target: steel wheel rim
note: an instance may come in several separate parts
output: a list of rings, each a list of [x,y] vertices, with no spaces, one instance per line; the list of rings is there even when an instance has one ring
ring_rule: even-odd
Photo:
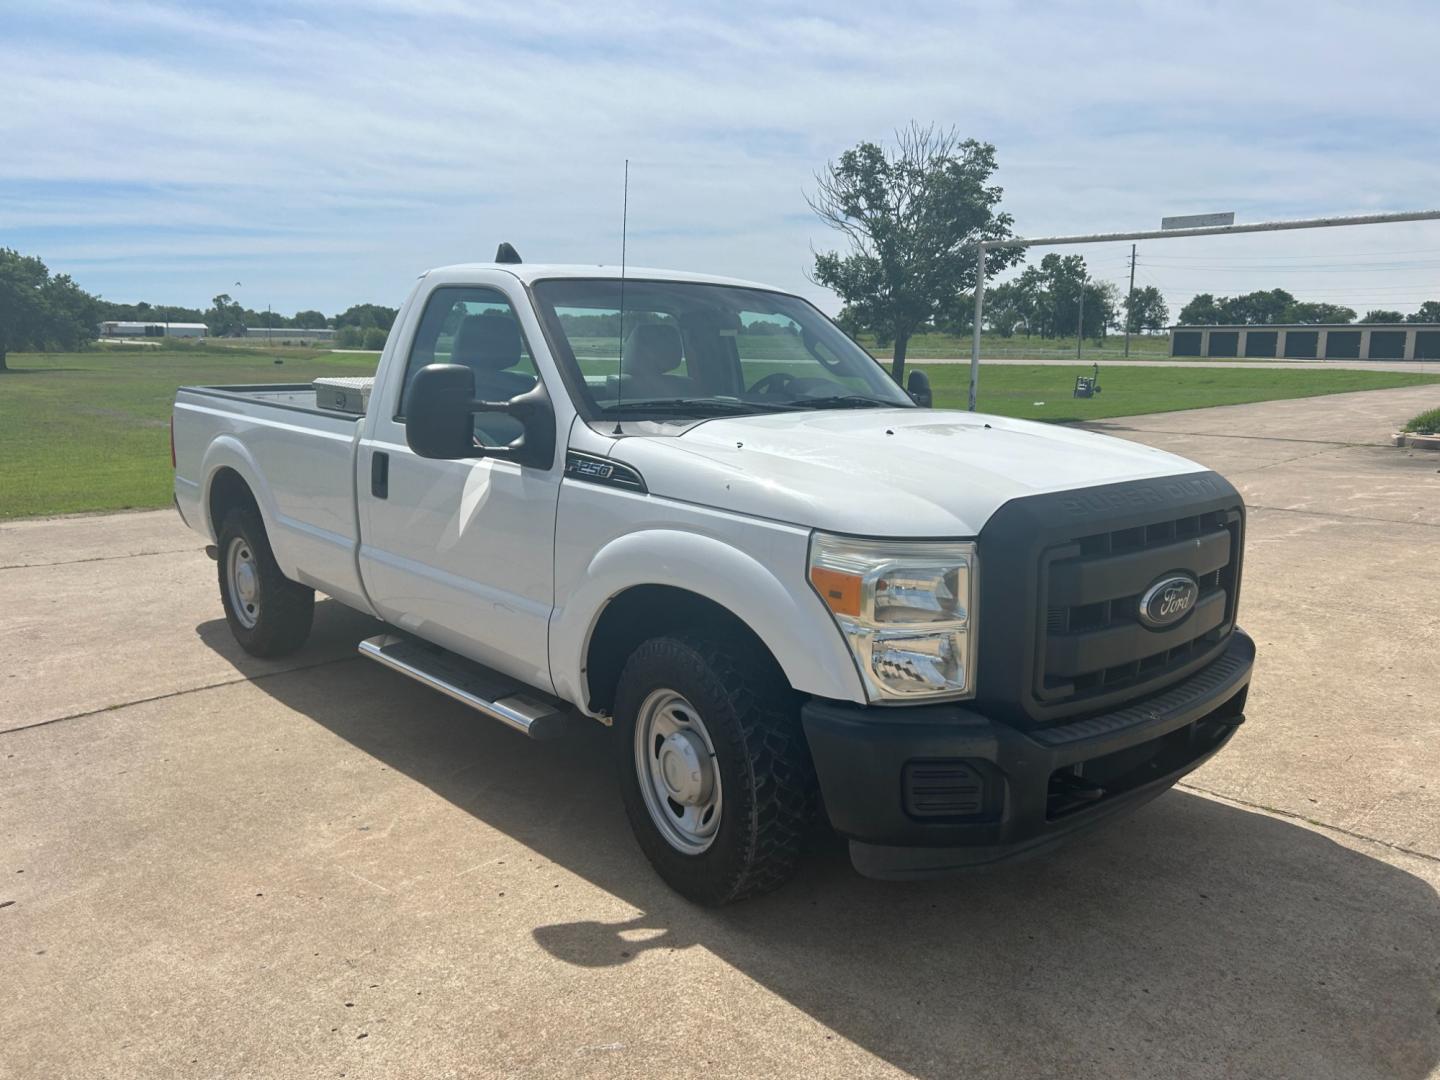
[[[232,610],[238,622],[246,629],[254,628],[260,615],[260,582],[258,566],[252,547],[244,537],[236,537],[231,541],[226,554],[226,581]]]
[[[640,707],[635,726],[634,754],[637,777],[646,808],[660,833],[671,846],[685,854],[698,855],[712,846],[721,822],[723,792],[713,742],[698,711],[678,692],[663,688],[650,693]]]

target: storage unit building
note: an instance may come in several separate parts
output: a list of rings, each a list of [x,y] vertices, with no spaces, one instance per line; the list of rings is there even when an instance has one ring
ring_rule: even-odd
[[[1440,360],[1440,323],[1302,324],[1175,326],[1170,329],[1170,356],[1182,357],[1379,360]]]

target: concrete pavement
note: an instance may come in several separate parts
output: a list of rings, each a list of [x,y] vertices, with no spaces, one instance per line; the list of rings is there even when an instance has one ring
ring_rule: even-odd
[[[855,877],[838,845],[819,850],[796,882],[778,894],[716,913],[690,907],[658,883],[628,834],[598,728],[560,743],[534,744],[352,654],[376,623],[324,601],[309,646],[287,661],[257,662],[234,647],[220,613],[212,564],[169,512],[0,525],[0,778],[0,952],[8,975],[0,1076],[949,1076],[1426,1077],[1440,1069],[1440,588],[1440,457],[1380,445],[1393,426],[1435,399],[1428,387],[1127,418],[1093,426],[1192,456],[1232,477],[1252,506],[1241,618],[1262,648],[1247,723],[1224,753],[1156,804],[1052,856],[944,883],[882,884]]]

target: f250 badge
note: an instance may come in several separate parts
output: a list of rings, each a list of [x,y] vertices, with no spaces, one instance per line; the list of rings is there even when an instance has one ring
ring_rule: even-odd
[[[1139,618],[1144,625],[1156,629],[1168,627],[1178,622],[1187,615],[1194,605],[1199,593],[1198,583],[1188,575],[1173,575],[1156,582],[1141,597],[1139,603]]]

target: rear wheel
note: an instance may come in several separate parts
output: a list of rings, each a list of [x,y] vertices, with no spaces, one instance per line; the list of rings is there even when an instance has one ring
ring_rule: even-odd
[[[751,643],[693,635],[653,638],[638,647],[622,671],[615,698],[615,749],[627,814],[642,849],[662,878],[684,896],[702,904],[718,905],[777,888],[792,876],[816,821],[818,797],[813,768],[798,722],[799,697],[790,689],[769,656]]]
[[[273,658],[298,650],[308,638],[313,618],[314,591],[287,579],[276,563],[260,518],[253,509],[233,509],[224,517],[219,533],[218,577],[222,602],[231,631],[242,648],[254,655]]]

